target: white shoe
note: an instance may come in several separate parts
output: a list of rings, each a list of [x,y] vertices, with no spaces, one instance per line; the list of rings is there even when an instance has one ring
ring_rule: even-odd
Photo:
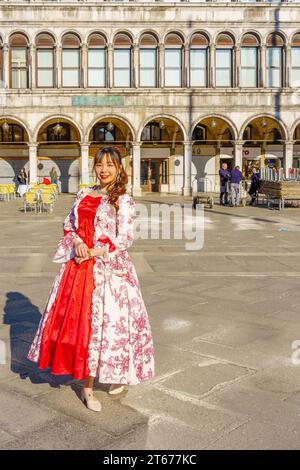
[[[101,404],[98,400],[94,398],[92,392],[86,392],[84,388],[82,388],[81,393],[81,399],[83,402],[87,407],[89,409],[96,412],[100,412],[102,408]]]
[[[108,394],[111,395],[118,395],[122,393],[125,389],[125,386],[123,385],[115,386],[113,385],[115,384],[111,385],[108,391]]]

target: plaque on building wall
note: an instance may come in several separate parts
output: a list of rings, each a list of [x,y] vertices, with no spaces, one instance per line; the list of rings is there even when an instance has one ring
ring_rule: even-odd
[[[118,96],[84,96],[78,95],[80,96],[72,96],[72,106],[77,106],[81,107],[90,106],[124,106],[124,96],[116,95]]]

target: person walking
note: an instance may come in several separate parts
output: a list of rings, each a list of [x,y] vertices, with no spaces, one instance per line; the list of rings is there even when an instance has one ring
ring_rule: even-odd
[[[81,391],[81,399],[88,409],[97,412],[101,411],[101,403],[93,396],[93,386],[96,376],[101,384],[109,384],[108,394],[115,395],[123,392],[127,385],[137,384],[152,379],[154,375],[154,351],[150,323],[135,268],[127,250],[133,243],[133,229],[135,217],[135,203],[132,197],[124,192],[128,177],[122,164],[119,151],[111,146],[97,150],[93,166],[99,184],[80,190],[70,211],[63,224],[64,232],[52,260],[62,265],[55,278],[37,331],[28,353],[28,359],[37,363],[40,369],[51,367],[52,374],[71,374],[74,379],[83,380],[84,384]]]
[[[257,191],[259,186],[259,179],[260,181],[259,174],[254,166],[252,169],[251,183],[249,191],[249,195],[251,196],[251,200],[249,204],[249,205],[253,205],[255,203],[257,195]]]
[[[220,205],[224,205],[228,204],[228,187],[230,179],[230,172],[229,172],[227,163],[223,163],[220,170],[219,169],[220,183]]]
[[[240,167],[237,165],[231,172],[231,204],[234,208],[235,207],[239,206],[240,184],[240,183],[242,179],[242,172],[240,171]]]
[[[57,179],[58,177],[57,172],[55,168],[56,167],[52,167],[52,168],[50,172],[51,184],[57,184]]]

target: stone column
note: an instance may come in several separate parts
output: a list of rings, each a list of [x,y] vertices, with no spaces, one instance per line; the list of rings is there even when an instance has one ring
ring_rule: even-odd
[[[214,88],[215,86],[215,45],[213,44],[211,44],[209,48],[209,77],[208,75],[209,86],[210,88]]]
[[[234,69],[233,80],[233,87],[239,87],[240,85],[240,78],[241,58],[241,49],[240,45],[239,45],[235,47],[235,56],[233,60],[233,66],[235,65]]]
[[[36,184],[38,183],[37,178],[37,151],[38,145],[39,144],[30,142],[29,144],[28,142],[29,156],[29,170],[30,184]]]
[[[132,147],[133,157],[133,176],[132,191],[132,195],[135,196],[141,196],[140,176],[141,160],[141,142],[134,142]]]
[[[287,45],[286,47],[285,54],[285,66],[284,71],[285,69],[285,74],[283,86],[287,87],[291,87],[291,45]]]
[[[220,161],[221,144],[218,140],[214,146],[215,148],[215,179],[214,190],[217,192],[221,191],[220,190],[220,181],[219,174],[221,159]]]
[[[81,180],[81,184],[89,184],[89,145],[86,141],[85,143],[80,143],[81,149],[80,168]]]
[[[182,190],[183,197],[184,196],[188,196],[192,195],[191,177],[192,155],[192,145],[193,145],[191,141],[186,141],[183,143],[184,149],[184,184]]]
[[[267,86],[266,73],[266,46],[264,45],[262,45],[260,51],[260,87],[264,88],[265,87]]]
[[[57,46],[55,51],[56,55],[56,75],[55,80],[57,89],[62,87],[62,48],[61,46]]]
[[[234,166],[239,166],[241,171],[242,171],[243,157],[243,147],[244,141],[234,141]]]
[[[7,43],[6,42],[3,46],[3,79],[4,83],[3,84],[3,88],[7,89],[10,88],[9,73],[9,61],[9,47]]]
[[[165,48],[163,43],[160,43],[159,46],[159,72],[158,85],[160,88],[164,88],[164,84],[165,82],[164,77],[165,59]]]
[[[81,47],[81,68],[80,83],[83,88],[87,88],[88,86],[88,55],[87,44],[83,43]]]
[[[294,141],[292,140],[290,141],[285,141],[284,144],[284,167],[287,171],[288,170],[293,168],[293,149]]]
[[[112,44],[108,44],[107,49],[107,87],[109,88],[113,88],[113,46]]]
[[[36,48],[34,44],[31,44],[29,48],[29,59],[28,63],[29,65],[29,88],[33,89],[36,88],[37,85],[36,80]]]
[[[133,86],[134,88],[138,88],[139,86],[139,44],[134,44],[133,47],[133,64],[132,68],[133,72]]]
[[[184,68],[185,72],[184,77],[184,81],[183,86],[187,88],[191,87],[190,86],[190,49],[189,44],[186,44],[184,47]]]

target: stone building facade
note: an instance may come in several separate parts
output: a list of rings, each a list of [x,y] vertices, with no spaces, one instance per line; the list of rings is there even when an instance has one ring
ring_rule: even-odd
[[[217,174],[222,161],[241,166],[246,173],[249,166],[282,166],[287,169],[300,166],[300,5],[296,2],[273,3],[259,2],[174,2],[24,1],[0,1],[0,73],[1,77],[0,154],[0,182],[10,182],[22,166],[28,169],[31,182],[36,182],[49,175],[52,166],[57,168],[61,191],[76,192],[79,184],[93,181],[92,160],[99,146],[115,145],[120,149],[129,177],[129,191],[139,196],[142,191],[174,192],[190,196],[192,189],[218,190],[219,180]]]

